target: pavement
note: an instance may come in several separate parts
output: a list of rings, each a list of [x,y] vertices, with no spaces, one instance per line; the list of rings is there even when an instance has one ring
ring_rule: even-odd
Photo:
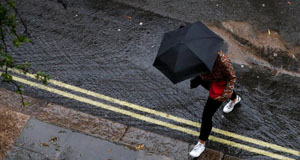
[[[25,107],[21,107],[21,97],[17,93],[0,88],[0,113],[1,117],[12,117],[13,121],[8,118],[5,122],[13,125],[6,128],[1,127],[0,138],[0,142],[8,138],[2,135],[5,133],[12,133],[5,147],[0,147],[0,158],[7,160],[69,160],[128,160],[184,160],[193,159],[187,155],[193,145],[186,142],[149,132],[88,114],[65,107],[29,97],[24,95],[24,100],[30,104]],[[237,158],[215,150],[206,148],[206,151],[196,160],[236,160]]]

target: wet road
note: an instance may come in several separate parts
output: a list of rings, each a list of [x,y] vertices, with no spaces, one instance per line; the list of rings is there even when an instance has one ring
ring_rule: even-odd
[[[287,41],[291,45],[300,45],[300,26],[299,28],[300,21],[299,17],[300,13],[299,6],[300,8],[300,2],[295,0],[276,0],[272,1],[266,0],[241,0],[237,1],[231,0],[224,1],[220,0],[189,0],[185,1],[175,0],[145,0],[141,1],[137,0],[115,0],[120,2],[129,4],[133,6],[145,9],[164,16],[182,20],[182,21],[193,22],[199,20],[216,23],[228,20],[242,21],[246,21],[254,25],[255,30],[266,31],[269,29],[274,30],[279,32],[283,39]]]
[[[98,93],[115,98],[197,122],[200,122],[203,107],[208,93],[200,87],[190,91],[188,81],[174,85],[152,66],[155,57],[162,37],[163,33],[186,23],[185,22],[156,14],[111,1],[65,1],[69,4],[66,10],[61,3],[54,1],[29,0],[25,2],[19,2],[23,7],[22,12],[29,28],[34,44],[25,46],[18,49],[13,49],[17,61],[28,61],[32,63],[32,68],[47,72],[54,79]],[[299,78],[278,74],[273,70],[257,66],[248,66],[242,67],[236,63],[235,68],[238,76],[237,91],[242,97],[242,104],[231,113],[224,115],[220,109],[216,114],[214,118],[215,127],[221,129],[296,150],[300,150],[300,113],[298,93],[300,89]],[[26,86],[25,94],[96,115],[161,134],[166,135],[192,143],[196,141],[196,137],[119,114],[60,96],[49,92]],[[225,152],[244,159],[271,159],[271,158],[214,142],[209,142],[208,147]],[[297,159],[297,156],[269,149],[268,151]],[[138,113],[164,121],[168,120],[145,113],[139,112]],[[225,136],[213,132],[214,136],[231,139]],[[182,125],[187,128],[198,130],[198,128]],[[1,84],[2,87],[10,88],[11,87]],[[258,148],[264,148],[257,146],[253,145]]]

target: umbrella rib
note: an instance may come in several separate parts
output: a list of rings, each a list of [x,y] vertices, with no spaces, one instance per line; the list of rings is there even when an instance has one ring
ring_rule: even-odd
[[[190,42],[195,40],[204,39],[218,39],[222,41],[225,41],[221,38],[217,37],[205,37],[201,38],[195,38],[184,41],[186,42]]]
[[[179,62],[178,58],[180,54],[177,54],[176,61],[174,67],[173,71],[174,69],[174,74],[176,71],[176,67],[178,62]],[[184,44],[183,45],[187,48]]]

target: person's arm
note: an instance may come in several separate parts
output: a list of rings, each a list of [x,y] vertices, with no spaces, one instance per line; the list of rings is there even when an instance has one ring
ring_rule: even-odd
[[[226,100],[231,98],[236,80],[237,79],[231,62],[229,58],[225,56],[226,55],[222,52],[219,54],[221,55],[221,59],[222,63],[224,66],[224,73],[223,73],[226,78],[227,76],[227,82],[226,86],[222,95],[222,98]]]
[[[198,87],[201,83],[202,80],[200,76],[198,76],[194,77],[194,78],[190,80],[190,88],[192,89]]]

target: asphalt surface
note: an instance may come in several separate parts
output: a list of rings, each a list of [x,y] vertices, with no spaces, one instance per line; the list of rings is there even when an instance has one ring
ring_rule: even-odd
[[[24,46],[17,49],[12,49],[17,62],[30,61],[33,69],[46,72],[54,79],[89,90],[146,107],[164,112],[197,122],[201,122],[202,107],[205,103],[208,93],[201,87],[190,91],[188,80],[175,86],[156,69],[152,65],[158,49],[163,33],[200,18],[204,20],[218,22],[225,19],[248,20],[259,29],[264,29],[275,26],[291,45],[299,44],[299,31],[297,15],[299,6],[296,1],[292,1],[292,5],[283,7],[286,1],[266,1],[264,8],[259,7],[261,2],[244,0],[237,2],[205,1],[200,5],[199,14],[186,15],[189,6],[192,11],[198,11],[196,6],[201,2],[196,1],[167,3],[157,3],[162,8],[155,8],[154,1],[144,1],[147,11],[112,1],[98,1],[94,0],[82,1],[63,1],[64,5],[56,1],[29,0],[25,2],[19,0],[20,10],[28,26],[33,44]],[[292,149],[299,150],[300,118],[298,91],[300,91],[299,78],[285,75],[277,75],[271,70],[259,67],[250,68],[246,66],[234,65],[238,76],[237,92],[242,98],[242,104],[231,113],[224,115],[220,109],[214,116],[214,127],[229,131]],[[37,89],[25,86],[25,93],[31,96],[67,106],[81,111],[154,132],[189,142],[196,142],[196,137],[155,125],[122,115],[88,105]],[[269,159],[267,157],[213,142],[208,142],[209,147],[244,159]],[[215,12],[216,3],[224,7],[220,12]],[[265,10],[269,5],[275,7],[275,11],[270,12]],[[165,119],[148,114],[140,113],[145,115],[166,121]],[[282,9],[283,15],[277,16],[270,13],[279,13]],[[269,150],[276,153],[293,157],[285,153]],[[1,83],[2,87],[12,89],[14,88]],[[182,12],[178,12],[178,6],[182,6]],[[171,9],[162,12],[164,6]],[[284,23],[279,25],[273,21],[278,21]],[[139,2],[132,1],[136,7]],[[186,128],[198,129],[186,126]]]
[[[141,1],[137,0],[116,0],[120,2],[125,3],[169,17],[188,22],[193,22],[199,20],[207,22],[217,23],[228,20],[243,21],[251,23],[257,31],[266,31],[269,29],[278,31],[283,38],[288,42],[290,46],[296,45],[300,45],[300,26],[299,28],[300,21],[299,17],[300,13],[299,6],[300,8],[300,2],[295,0],[276,0],[272,1],[266,0],[241,0],[237,1],[231,0],[224,1],[220,0],[213,0],[209,1],[203,0],[189,0],[185,1],[175,0],[145,0]]]

